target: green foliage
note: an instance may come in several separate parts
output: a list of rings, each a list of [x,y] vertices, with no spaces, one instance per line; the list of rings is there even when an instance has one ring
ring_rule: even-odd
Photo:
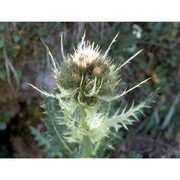
[[[8,147],[5,145],[0,145],[0,157],[3,158],[10,158],[11,156],[8,150]]]
[[[80,40],[80,36],[84,31],[88,32],[87,38],[99,43],[103,48],[103,50],[107,48],[114,35],[119,32],[116,42],[108,53],[113,59],[111,59],[115,65],[123,64],[127,58],[135,54],[138,50],[143,49],[143,51],[134,59],[134,63],[127,64],[120,71],[120,85],[117,91],[121,93],[124,89],[124,82],[128,83],[128,87],[133,87],[136,83],[151,76],[151,80],[146,85],[131,92],[113,102],[109,111],[111,118],[120,106],[122,110],[127,102],[131,102],[133,97],[137,105],[139,103],[153,91],[158,87],[161,87],[158,94],[157,102],[152,110],[144,110],[146,116],[141,118],[141,122],[137,123],[130,127],[130,132],[122,129],[116,133],[112,128],[114,136],[109,135],[104,141],[109,143],[103,143],[104,147],[100,146],[102,151],[98,153],[98,157],[106,157],[113,156],[112,146],[122,148],[124,143],[134,136],[138,135],[146,139],[146,137],[157,139],[162,142],[166,142],[173,149],[177,147],[171,144],[176,144],[180,136],[179,105],[178,95],[180,87],[179,75],[180,63],[179,58],[180,54],[179,41],[179,35],[180,23],[176,22],[171,23],[153,22],[131,22],[124,23],[116,22],[100,22],[62,23],[22,23],[16,22],[8,23],[2,22],[0,25],[0,80],[1,102],[1,113],[5,112],[12,113],[8,121],[4,121],[0,117],[1,134],[12,128],[6,128],[9,120],[14,119],[14,113],[17,106],[13,107],[14,101],[20,102],[26,99],[30,102],[35,99],[37,94],[34,94],[21,88],[27,80],[32,82],[33,84],[40,72],[46,68],[49,59],[43,51],[40,44],[39,36],[46,42],[57,59],[61,59],[59,43],[60,40],[59,35],[64,30],[64,42],[65,52],[69,52],[73,50],[73,44],[75,44]],[[30,110],[30,117],[28,117],[28,123],[32,123],[34,127],[36,123],[43,123],[40,121],[41,115],[34,115],[37,113],[33,110]],[[19,82],[19,88],[16,100],[9,99],[12,92],[7,90],[12,87],[16,90]],[[39,68],[34,68],[34,62]],[[33,67],[33,73],[28,70]],[[24,97],[24,93],[28,95],[28,98]],[[105,109],[109,109],[107,103]],[[109,147],[112,150],[105,150]],[[17,129],[20,124],[16,124]],[[116,137],[121,137],[121,141]],[[7,132],[12,137],[11,133]],[[161,157],[161,152],[158,157]],[[56,46],[53,44],[59,44]],[[129,109],[131,104],[129,103]]]
[[[132,152],[129,153],[125,155],[126,154],[121,155],[120,158],[140,158],[144,157],[140,154],[132,151]]]
[[[39,37],[43,38],[45,36],[47,37],[50,31],[52,33],[62,28],[61,23],[49,23],[48,28],[47,27],[45,23],[42,27],[39,23],[18,23],[12,22],[14,23],[2,22],[4,23],[0,23],[0,82],[1,80],[5,83],[7,81],[12,93],[15,94],[18,92],[20,84],[20,80],[22,77],[22,72],[23,70],[20,64],[18,67],[19,60],[18,62],[19,57],[21,57],[20,62],[26,52],[26,56],[30,56],[32,55],[34,51],[34,47],[30,45],[33,40],[36,41],[37,37],[39,40]]]
[[[42,133],[39,133],[41,132],[37,129],[31,126],[30,127],[31,132],[35,137],[35,138],[38,143],[40,147],[44,147],[45,150],[50,148],[50,145],[46,138],[44,137]]]
[[[3,112],[1,113],[0,114],[0,131],[3,130],[5,130],[7,126],[8,121],[9,123],[10,118],[10,114],[7,112]]]

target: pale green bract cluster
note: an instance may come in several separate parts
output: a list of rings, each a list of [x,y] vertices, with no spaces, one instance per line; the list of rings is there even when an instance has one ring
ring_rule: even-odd
[[[131,61],[136,56],[142,51],[142,49],[120,66],[116,66],[108,56],[108,53],[113,43],[116,41],[117,34],[104,54],[101,51],[99,46],[94,47],[94,43],[91,44],[89,41],[85,41],[85,34],[74,53],[66,56],[64,56],[62,38],[61,36],[61,48],[64,61],[62,67],[55,60],[46,45],[44,44],[51,58],[53,74],[56,81],[56,86],[54,91],[50,93],[39,89],[31,84],[31,86],[40,92],[44,96],[45,102],[43,106],[46,114],[45,122],[47,129],[46,136],[48,147],[47,149],[55,156],[64,157],[97,157],[98,152],[105,142],[104,140],[110,136],[112,127],[118,132],[120,128],[128,129],[127,126],[132,124],[136,120],[139,113],[142,113],[142,109],[148,107],[149,98],[135,107],[133,103],[130,109],[126,110],[126,106],[124,109],[120,109],[116,112],[114,114],[110,113],[111,105],[112,101],[116,100],[135,88],[146,82],[147,80],[143,81],[132,88],[121,93],[117,93],[117,89],[120,85],[119,76],[119,71],[123,66]]]

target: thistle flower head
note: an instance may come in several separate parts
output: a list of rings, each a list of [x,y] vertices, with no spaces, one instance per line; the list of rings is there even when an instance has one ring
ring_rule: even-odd
[[[75,52],[64,57],[64,61],[65,61],[63,69],[61,69],[61,72],[57,79],[58,88],[59,86],[65,90],[71,90],[71,97],[77,102],[81,104],[95,104],[100,101],[103,97],[112,96],[114,95],[118,82],[118,69],[111,61],[109,57],[105,57],[101,52],[100,47],[89,41],[84,41],[84,37],[81,42],[74,51]]]

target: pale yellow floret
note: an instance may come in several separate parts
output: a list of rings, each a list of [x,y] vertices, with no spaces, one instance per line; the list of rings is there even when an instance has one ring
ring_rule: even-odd
[[[87,66],[92,64],[95,63],[99,56],[100,55],[99,46],[96,46],[96,48],[94,48],[94,43],[90,44],[89,42],[83,42],[83,45],[80,44],[77,49],[73,55],[71,55],[72,59],[78,66],[79,67],[86,68]]]

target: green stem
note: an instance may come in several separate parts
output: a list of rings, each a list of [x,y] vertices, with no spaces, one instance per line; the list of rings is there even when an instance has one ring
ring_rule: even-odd
[[[92,157],[92,146],[91,141],[89,136],[85,135],[83,135],[81,147],[82,153],[82,157],[84,158],[88,158]],[[89,129],[86,118],[87,118],[86,115],[86,111],[85,113],[84,108],[85,107],[81,106],[81,114],[82,126],[85,131],[87,131]]]
[[[82,157],[84,158],[88,158],[92,157],[92,153],[91,150],[92,152],[91,148],[92,150],[91,143],[89,136],[85,136],[84,134],[82,144]]]

